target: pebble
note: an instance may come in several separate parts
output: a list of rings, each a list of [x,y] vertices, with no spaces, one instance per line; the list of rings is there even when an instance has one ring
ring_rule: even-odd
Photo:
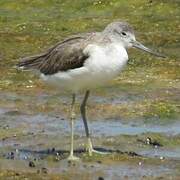
[[[150,145],[152,145],[156,148],[160,147],[161,146],[162,146],[160,143],[155,140],[154,141],[149,137],[147,137],[145,143],[145,144]]]
[[[9,125],[6,125],[2,128],[5,129],[7,129],[5,130],[9,129]]]
[[[35,167],[35,163],[32,161],[29,162],[29,167]]]
[[[19,176],[20,176],[20,173],[17,173],[14,175]]]
[[[18,149],[14,150],[17,152],[15,153],[19,153],[19,150]]]
[[[104,180],[104,178],[102,177],[98,177],[98,180]]]
[[[55,161],[59,161],[60,159],[59,155],[58,157],[57,155],[55,158]]]
[[[25,154],[24,159],[25,160],[29,159],[28,158]]]
[[[162,156],[161,155],[160,160],[166,159]]]
[[[14,143],[13,146],[19,146],[19,144],[18,143]]]
[[[55,148],[52,148],[51,152],[55,152]]]
[[[9,154],[8,152],[8,156],[7,159],[14,159],[15,157],[14,152],[10,152]]]
[[[9,138],[5,137],[1,139],[3,140],[1,141],[4,141]]]
[[[41,171],[42,173],[47,174],[48,173],[48,169],[44,167],[41,169]]]
[[[103,162],[99,160],[98,159],[97,163],[100,164]]]
[[[152,141],[151,138],[147,137],[146,142],[146,144],[150,145]]]

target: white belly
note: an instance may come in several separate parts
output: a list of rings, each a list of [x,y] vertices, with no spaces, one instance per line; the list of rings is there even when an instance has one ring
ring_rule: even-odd
[[[105,84],[112,79],[117,76],[122,69],[126,63],[128,59],[128,56],[126,50],[119,44],[111,44],[111,45],[103,47],[95,45],[90,45],[85,48],[84,53],[88,53],[89,57],[86,61],[83,67],[66,71],[67,72],[59,72],[53,75],[41,75],[42,79],[62,89],[68,89],[66,90],[76,91],[74,92],[84,89],[90,89]]]

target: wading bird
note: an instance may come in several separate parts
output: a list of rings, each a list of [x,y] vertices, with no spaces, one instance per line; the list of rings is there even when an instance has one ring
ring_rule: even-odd
[[[159,53],[155,52],[136,41],[133,28],[126,22],[113,22],[106,26],[102,32],[98,32],[86,33],[78,35],[73,36],[63,41],[58,43],[54,46],[43,53],[34,56],[23,58],[17,66],[22,69],[27,70],[35,70],[39,72],[41,77],[46,83],[54,85],[61,89],[67,90],[72,93],[72,99],[70,119],[71,131],[71,140],[69,160],[75,160],[79,158],[73,155],[73,139],[74,131],[73,129],[75,117],[74,109],[76,94],[80,91],[84,91],[85,95],[80,108],[81,113],[85,129],[87,140],[87,150],[90,156],[93,153],[102,153],[104,152],[99,152],[94,149],[92,143],[87,122],[86,113],[86,105],[91,89],[105,84],[109,81],[118,76],[119,74],[127,63],[128,59],[127,49],[132,47],[137,48],[160,57],[165,57]]]

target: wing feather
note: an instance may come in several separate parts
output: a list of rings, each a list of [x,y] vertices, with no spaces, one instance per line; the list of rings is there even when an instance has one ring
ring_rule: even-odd
[[[88,55],[84,54],[83,51],[84,49],[87,45],[89,41],[92,36],[92,33],[86,33],[86,34],[79,36],[75,36],[58,43],[54,46],[52,47],[44,53],[37,55],[23,58],[20,63],[17,64],[17,66],[26,70],[33,69],[37,70],[46,75],[50,75],[56,73],[60,71],[66,71],[68,70],[77,68],[82,67],[85,61],[88,57]]]

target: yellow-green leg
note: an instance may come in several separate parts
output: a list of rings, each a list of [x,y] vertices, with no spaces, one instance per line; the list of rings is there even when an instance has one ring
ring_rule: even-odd
[[[74,110],[75,102],[75,97],[76,97],[74,93],[73,95],[71,107],[70,121],[71,133],[71,139],[70,150],[70,154],[68,158],[68,160],[72,161],[77,160],[79,160],[79,158],[75,156],[74,157],[73,147],[74,143],[73,145],[74,139],[74,126],[75,114]]]
[[[89,97],[90,91],[88,91],[90,90],[86,91],[84,98],[82,102],[81,106],[80,110],[81,108],[81,114],[83,121],[85,129],[85,131],[87,139],[87,149],[89,156],[92,156],[93,153],[104,154],[108,154],[110,153],[98,151],[93,149],[92,141],[90,135],[88,126],[87,122],[86,113],[86,105],[88,97]]]

